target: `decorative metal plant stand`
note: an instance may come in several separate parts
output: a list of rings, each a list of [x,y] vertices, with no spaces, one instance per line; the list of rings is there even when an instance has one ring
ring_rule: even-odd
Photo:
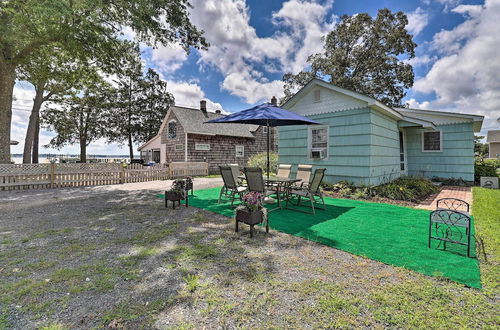
[[[446,244],[451,243],[463,245],[467,246],[467,256],[470,257],[471,233],[471,219],[468,213],[450,209],[438,209],[430,213],[428,247],[431,248],[431,240],[436,240],[440,241],[438,247],[442,244],[445,250],[446,248]]]
[[[240,221],[246,224],[250,225],[250,237],[253,237],[254,226],[263,222],[266,221],[266,233],[269,233],[269,223],[267,219],[267,214],[262,210],[250,211],[246,209],[236,209],[235,220],[235,232],[239,232],[239,227],[238,225]]]

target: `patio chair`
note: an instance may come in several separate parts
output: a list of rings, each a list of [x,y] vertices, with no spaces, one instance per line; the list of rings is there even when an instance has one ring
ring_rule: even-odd
[[[323,205],[322,210],[326,210],[326,206],[324,202],[323,194],[320,186],[324,177],[326,169],[316,169],[310,184],[308,186],[292,188],[288,190],[287,195],[285,208],[289,208],[288,205],[292,196],[298,196],[297,206],[301,206],[301,199],[304,198],[309,199],[312,212],[315,216],[315,208],[316,198],[320,199]],[[303,210],[295,209],[294,210],[302,211]]]
[[[218,203],[220,204],[223,195],[228,196],[231,200],[231,206],[232,208],[237,194],[240,201],[242,198],[242,193],[246,191],[246,187],[240,186],[235,179],[233,175],[233,172],[230,166],[219,166],[220,171],[224,184],[220,191]]]
[[[241,184],[241,180],[238,178],[240,175],[239,165],[237,164],[228,164],[229,167],[230,165],[233,174],[233,178],[235,179],[238,184]]]
[[[299,163],[297,171],[296,178],[302,180],[298,182],[295,186],[305,187],[309,185],[311,177],[312,171],[312,165],[308,165],[300,164]]]
[[[244,172],[247,183],[247,188],[249,192],[253,191],[262,193],[264,196],[264,203],[268,203],[271,202],[267,197],[276,193],[275,191],[271,190],[265,185],[261,167],[245,167]]]
[[[439,244],[443,243],[444,250],[446,248],[446,243],[452,243],[467,246],[467,257],[470,257],[471,233],[471,217],[465,212],[448,209],[438,209],[431,212],[429,218],[429,228],[428,247],[431,248],[431,240],[437,240],[441,242]]]
[[[278,167],[277,177],[284,178],[289,178],[291,170],[292,165],[282,164],[281,163]]]

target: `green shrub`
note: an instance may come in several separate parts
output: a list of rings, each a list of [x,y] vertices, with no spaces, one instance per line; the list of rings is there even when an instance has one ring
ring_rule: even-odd
[[[374,188],[374,192],[379,196],[395,200],[412,201],[418,201],[424,199],[433,193],[437,193],[439,189],[429,180],[424,178],[410,177],[401,177],[386,184],[384,184]]]
[[[474,173],[475,182],[479,182],[480,181],[480,177],[484,176],[485,177],[494,177],[498,176],[497,169],[497,165],[495,161],[488,160],[486,161],[477,161],[475,164],[474,169],[475,175]]]
[[[251,157],[248,162],[248,166],[253,167],[259,167],[263,170],[264,174],[267,170],[267,152],[262,152]],[[270,172],[273,173],[277,173],[278,165],[278,154],[274,152],[270,152],[269,154],[270,168]]]

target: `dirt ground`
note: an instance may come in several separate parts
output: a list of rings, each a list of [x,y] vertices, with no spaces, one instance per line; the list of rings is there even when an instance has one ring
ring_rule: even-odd
[[[353,327],[438,328],[456,326],[477,328],[498,325],[498,303],[492,295],[438,278],[433,278],[354,255],[272,230],[268,235],[260,227],[252,240],[246,227],[235,234],[232,219],[193,207],[165,209],[163,201],[154,195],[170,186],[169,182],[156,181],[109,186],[5,192],[0,193],[0,328],[25,329],[46,327],[50,329],[127,328],[319,328]],[[221,186],[221,178],[209,179],[195,179],[195,189]]]

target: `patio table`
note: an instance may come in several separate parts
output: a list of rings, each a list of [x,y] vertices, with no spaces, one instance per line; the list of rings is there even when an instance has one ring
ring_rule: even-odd
[[[267,211],[269,212],[274,211],[278,209],[282,209],[281,202],[281,198],[280,196],[285,193],[288,188],[294,183],[301,181],[301,179],[295,179],[283,177],[271,176],[269,178],[265,177],[264,176],[264,181],[268,186],[274,184],[276,188],[276,193],[278,207]],[[244,175],[240,176],[237,177],[240,179],[245,179]]]

